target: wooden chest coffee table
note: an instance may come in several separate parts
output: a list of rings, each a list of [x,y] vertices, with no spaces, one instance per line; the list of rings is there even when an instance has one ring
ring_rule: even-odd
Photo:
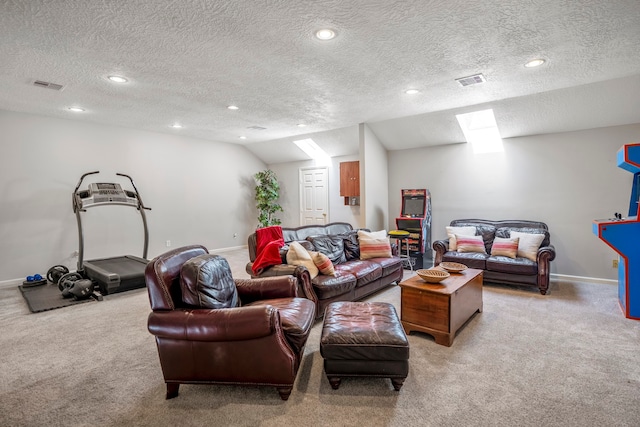
[[[407,334],[414,330],[433,335],[436,343],[447,346],[451,346],[456,333],[476,312],[482,312],[483,305],[482,296],[483,272],[482,270],[468,268],[460,273],[451,273],[450,277],[437,284],[426,283],[417,275],[399,284],[401,288],[401,321],[404,329]]]

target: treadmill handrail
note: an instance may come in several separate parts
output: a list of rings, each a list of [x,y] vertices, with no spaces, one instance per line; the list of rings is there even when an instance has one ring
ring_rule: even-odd
[[[77,271],[82,274],[84,270],[83,262],[84,254],[84,239],[80,212],[86,212],[86,209],[81,208],[82,204],[78,191],[83,181],[86,176],[99,173],[99,171],[92,171],[82,175],[75,188],[72,197],[72,205],[77,221],[79,240],[79,245]],[[121,173],[116,173],[116,175],[128,178],[132,185],[137,202],[136,208],[140,213],[142,218],[144,233],[144,241],[143,254],[142,258],[146,259],[148,252],[148,242],[149,238],[147,221],[146,219],[145,210],[151,210],[151,208],[145,207],[139,192],[133,180],[129,175]],[[117,202],[111,204],[122,204]]]

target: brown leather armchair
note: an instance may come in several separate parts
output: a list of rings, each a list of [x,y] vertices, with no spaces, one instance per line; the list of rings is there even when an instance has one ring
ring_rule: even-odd
[[[275,386],[283,400],[287,400],[292,390],[308,336],[315,318],[315,304],[310,300],[298,297],[297,280],[292,275],[259,279],[231,279],[231,272],[225,259],[209,254],[204,246],[195,245],[175,249],[153,259],[146,267],[145,275],[152,311],[148,319],[148,331],[155,336],[161,365],[167,389],[166,399],[178,396],[179,384],[243,384]],[[212,280],[226,276],[234,283],[241,306],[209,309],[193,305],[194,299],[182,294],[186,274],[183,265],[196,258],[218,258]]]

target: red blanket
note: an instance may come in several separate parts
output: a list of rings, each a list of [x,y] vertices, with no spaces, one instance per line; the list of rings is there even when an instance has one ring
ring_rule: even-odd
[[[259,275],[264,269],[264,268],[282,263],[279,249],[284,246],[284,240],[281,226],[271,226],[256,230],[256,258],[252,266],[253,275]]]

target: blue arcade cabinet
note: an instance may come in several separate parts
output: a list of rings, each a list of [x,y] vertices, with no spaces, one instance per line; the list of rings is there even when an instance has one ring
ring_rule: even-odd
[[[629,209],[629,216],[625,219],[618,213],[614,219],[595,220],[593,224],[593,232],[619,255],[618,274],[618,297],[620,306],[625,316],[631,319],[640,320],[640,228],[639,215],[640,177],[640,143],[625,144],[617,153],[617,166],[634,174],[633,179],[633,186]]]

